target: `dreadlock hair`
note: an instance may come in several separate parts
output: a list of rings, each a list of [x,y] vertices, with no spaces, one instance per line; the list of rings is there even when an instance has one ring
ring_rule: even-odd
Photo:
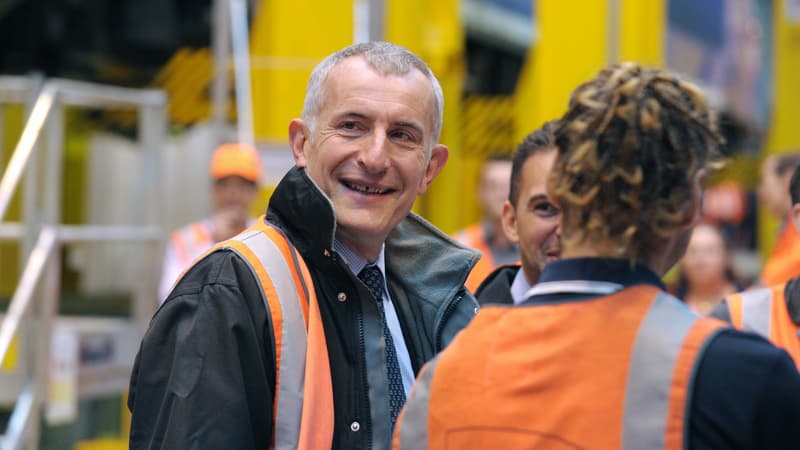
[[[530,157],[541,152],[555,150],[555,138],[554,133],[557,123],[554,119],[545,123],[539,128],[528,134],[518,146],[513,156],[509,195],[509,202],[515,206],[520,194],[520,180],[524,164]]]
[[[589,241],[610,243],[618,254],[633,262],[648,249],[648,244],[671,236],[685,224],[691,212],[694,179],[699,170],[720,168],[723,164],[720,149],[722,139],[717,132],[714,114],[698,88],[660,70],[641,67],[635,63],[623,63],[603,70],[593,79],[579,86],[572,94],[568,110],[561,119],[555,133],[559,155],[550,176],[548,189],[562,207],[562,241],[566,245]]]

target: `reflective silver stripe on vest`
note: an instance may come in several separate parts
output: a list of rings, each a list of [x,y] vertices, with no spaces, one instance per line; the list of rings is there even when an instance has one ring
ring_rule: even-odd
[[[428,450],[428,428],[430,395],[432,380],[439,357],[436,357],[425,366],[412,390],[406,403],[402,415],[402,421],[398,430],[399,440],[398,450]]]
[[[248,231],[234,238],[247,246],[256,256],[265,269],[277,293],[283,321],[282,327],[280,372],[275,374],[278,375],[276,399],[277,403],[274,435],[275,449],[296,449],[298,444],[303,398],[307,337],[306,326],[292,272],[279,249],[266,235],[259,231]],[[262,301],[269,312],[269,305],[262,287]],[[260,280],[252,266],[255,279]]]
[[[622,448],[626,450],[657,449],[664,449],[672,379],[676,362],[688,333],[698,317],[678,300],[663,292],[658,294],[643,320],[638,330],[631,358],[626,389],[623,424]],[[689,424],[690,389],[687,389],[685,424]],[[684,439],[688,437],[687,426],[684,432]]]
[[[770,334],[772,291],[771,289],[764,288],[741,293],[742,299],[742,330],[753,331],[769,339]]]

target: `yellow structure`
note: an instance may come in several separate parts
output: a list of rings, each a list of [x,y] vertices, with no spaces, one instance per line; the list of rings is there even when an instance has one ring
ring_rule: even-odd
[[[787,13],[789,0],[775,0],[773,7],[774,16],[773,41],[773,81],[772,88],[773,108],[765,152],[771,154],[800,149],[800,127],[796,126],[800,115],[800,85],[797,81],[800,70],[800,21],[791,22]],[[763,209],[759,214],[759,240],[761,253],[764,257],[770,253],[776,239],[779,221],[770,217]]]

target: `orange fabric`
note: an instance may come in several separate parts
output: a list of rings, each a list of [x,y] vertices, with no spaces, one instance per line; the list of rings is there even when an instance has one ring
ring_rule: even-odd
[[[492,256],[492,254],[484,235],[483,224],[477,223],[466,228],[457,234],[456,239],[463,244],[481,252],[482,256],[475,265],[465,281],[465,285],[471,292],[475,292],[481,283],[494,269],[496,265]]]
[[[278,248],[293,275],[300,305],[303,312],[307,333],[307,340],[303,402],[298,442],[298,450],[308,450],[330,448],[333,440],[334,414],[332,384],[326,340],[313,282],[307,267],[301,256],[293,251],[287,239],[273,227],[266,224],[262,215],[249,230],[257,230],[265,234]],[[239,241],[229,240],[218,244],[208,252],[223,246],[233,248],[249,261],[256,273],[269,305],[274,334],[276,366],[276,381],[281,379],[281,373],[283,324],[282,309],[274,286],[265,269],[247,245]],[[276,388],[273,406],[273,415],[277,415],[278,395],[279,389]],[[269,448],[275,448],[272,442]]]
[[[723,324],[715,320],[697,320],[685,338],[673,372],[665,437],[665,450],[682,450],[685,438],[684,434],[686,417],[685,413],[687,409],[686,400],[691,393],[687,391],[691,384],[691,379],[698,354],[704,345],[708,336]]]
[[[765,336],[776,346],[785,349],[794,361],[796,366],[800,369],[800,328],[791,319],[784,294],[786,282],[770,288],[771,299],[769,317],[769,336]],[[739,293],[727,297],[728,307],[732,324],[738,329],[744,328],[743,305],[744,299]]]
[[[766,263],[762,272],[761,278],[763,286],[772,286],[787,282],[792,278],[800,275],[800,236],[797,232],[791,218],[787,218],[786,222],[773,251]]]
[[[737,293],[736,294],[732,294],[727,297],[726,300],[731,321],[731,324],[736,328],[741,330],[743,327],[743,298],[741,294]]]
[[[253,182],[258,182],[261,175],[261,165],[257,150],[253,147],[245,144],[235,143],[227,143],[218,147],[213,153],[210,165],[210,174],[215,179],[220,179],[229,176],[239,176]]]
[[[639,327],[659,291],[649,286],[636,286],[611,295],[588,301],[520,308],[489,306],[482,308],[472,322],[440,357],[431,385],[428,424],[429,449],[509,448],[544,449],[592,448],[621,448],[626,387],[629,366]],[[699,346],[711,325],[720,326],[719,321],[700,319],[701,324],[692,330],[675,371],[675,385],[687,383]],[[668,443],[682,442],[686,384],[675,390],[670,400],[671,426],[681,425],[679,432],[669,431]],[[542,410],[542,414],[531,415],[534,410]]]

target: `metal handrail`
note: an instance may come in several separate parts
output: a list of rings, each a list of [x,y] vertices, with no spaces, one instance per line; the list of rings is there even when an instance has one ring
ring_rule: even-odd
[[[166,95],[161,90],[145,90],[129,88],[104,86],[79,81],[59,79],[54,79],[46,82],[39,96],[36,101],[6,170],[0,182],[0,222],[3,221],[12,197],[28,164],[44,125],[52,109],[53,104],[57,96],[66,103],[71,105],[89,107],[108,106],[127,107],[150,106],[163,106],[166,102]]]
[[[4,360],[9,349],[13,336],[17,332],[21,320],[31,303],[36,286],[57,243],[57,233],[55,228],[50,226],[44,226],[30,256],[29,261],[24,270],[19,284],[13,296],[7,312],[0,327],[0,361]]]
[[[36,387],[34,382],[30,381],[25,386],[22,393],[16,403],[12,414],[9,420],[5,436],[0,442],[0,450],[17,450],[22,448],[25,437],[25,432],[28,424],[33,416],[35,408]]]

